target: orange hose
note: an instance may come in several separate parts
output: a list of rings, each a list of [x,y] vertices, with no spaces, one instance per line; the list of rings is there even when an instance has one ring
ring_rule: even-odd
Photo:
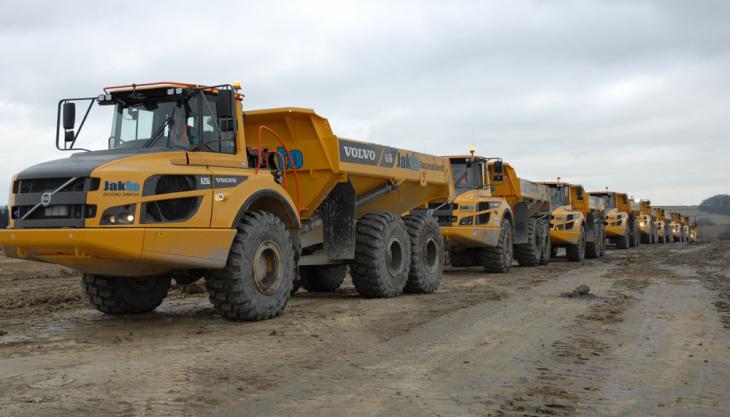
[[[282,158],[284,166],[282,171],[286,174],[286,169],[287,161],[292,164],[292,169],[295,181],[295,186],[297,194],[296,204],[297,208],[297,213],[300,214],[301,210],[301,206],[300,185],[296,168],[294,168],[294,161],[285,143],[275,131],[264,125],[260,125],[258,131],[258,150],[256,171],[257,175],[261,165],[261,156],[263,148],[263,144],[262,139],[264,130],[270,132],[284,148],[287,159]]]

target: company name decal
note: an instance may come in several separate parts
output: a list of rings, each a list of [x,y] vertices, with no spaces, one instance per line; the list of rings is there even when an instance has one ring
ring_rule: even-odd
[[[349,158],[363,159],[372,161],[376,161],[376,152],[372,150],[352,147],[348,146],[343,146],[345,152],[345,156]]]
[[[123,196],[137,196],[140,194],[141,188],[140,184],[138,183],[127,180],[126,181],[104,181],[103,191],[102,196]]]
[[[406,169],[417,170],[424,169],[436,171],[444,171],[443,165],[423,162],[421,156],[414,152],[405,151],[390,147],[373,144],[340,139],[340,161],[344,162],[387,167],[396,167]]]

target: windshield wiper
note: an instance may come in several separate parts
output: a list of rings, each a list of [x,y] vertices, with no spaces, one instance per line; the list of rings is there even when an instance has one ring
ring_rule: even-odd
[[[174,107],[172,113],[166,120],[151,137],[148,143],[144,145],[144,148],[148,148],[152,147],[161,136],[166,126],[169,126],[171,131],[174,124],[174,117],[177,107]]]

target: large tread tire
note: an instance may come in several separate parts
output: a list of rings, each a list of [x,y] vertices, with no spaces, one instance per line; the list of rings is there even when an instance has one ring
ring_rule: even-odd
[[[476,250],[471,248],[467,249],[457,250],[450,251],[449,256],[451,266],[456,267],[470,267],[476,265]]]
[[[600,232],[594,224],[593,229],[593,242],[586,241],[586,248],[585,257],[589,259],[595,259],[599,257],[601,251],[600,244],[601,246],[600,237]]]
[[[434,292],[438,287],[442,278],[445,252],[443,239],[438,222],[434,217],[423,214],[417,214],[404,217],[404,222],[408,231],[411,248],[411,261],[409,275],[404,291],[408,293],[416,293],[425,294]]]
[[[256,321],[270,319],[280,314],[286,306],[292,292],[295,275],[295,252],[290,235],[282,221],[269,212],[254,211],[245,214],[237,226],[237,233],[233,241],[225,268],[218,270],[210,270],[206,277],[206,287],[211,302],[217,312],[227,319],[238,321]]]
[[[543,241],[542,250],[539,265],[548,265],[550,261],[552,252],[552,243],[550,235],[549,226],[549,222],[543,219],[544,220],[540,220],[539,225],[542,234],[541,238]]]
[[[310,292],[334,292],[343,284],[347,271],[347,265],[323,265],[319,266],[306,266],[300,267],[300,272],[301,276],[300,281],[303,288]]]
[[[503,219],[502,221],[501,230],[497,246],[492,248],[482,248],[477,251],[477,263],[483,267],[486,272],[501,273],[506,273],[510,270],[513,258],[513,233],[511,224],[509,220]]]
[[[644,233],[641,233],[641,237],[640,240],[642,244],[651,244],[653,239],[652,240],[652,235]]]
[[[543,243],[541,233],[539,229],[539,220],[536,218],[528,218],[528,222],[527,226],[528,232],[528,241],[524,244],[514,244],[514,257],[520,266],[536,266],[539,264],[542,251]]]
[[[411,260],[411,248],[408,232],[401,217],[390,213],[368,213],[357,222],[355,257],[350,268],[350,273],[355,287],[359,294],[366,298],[389,298],[401,295],[408,280]]]
[[[578,243],[574,245],[570,245],[566,246],[566,260],[573,262],[580,262],[585,259],[586,249],[586,244],[585,229],[581,224],[581,228]]]
[[[81,283],[88,301],[98,310],[107,314],[138,314],[150,312],[159,306],[167,295],[171,280],[169,276],[161,276],[136,278],[103,276],[88,274],[83,274]]]

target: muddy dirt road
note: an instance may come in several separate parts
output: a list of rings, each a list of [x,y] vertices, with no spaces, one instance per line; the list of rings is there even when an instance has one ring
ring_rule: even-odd
[[[255,323],[230,323],[215,316],[199,286],[175,289],[156,313],[131,317],[108,317],[86,307],[79,291],[78,278],[73,272],[56,267],[14,261],[0,257],[0,416],[244,416],[657,416],[730,416],[730,244],[713,244],[646,246],[626,251],[610,251],[606,258],[575,265],[559,260],[544,268],[517,268],[505,275],[449,270],[437,294],[385,300],[360,300],[350,284],[334,295],[298,293],[279,319]],[[559,295],[582,284],[590,285],[591,295],[574,298]]]

